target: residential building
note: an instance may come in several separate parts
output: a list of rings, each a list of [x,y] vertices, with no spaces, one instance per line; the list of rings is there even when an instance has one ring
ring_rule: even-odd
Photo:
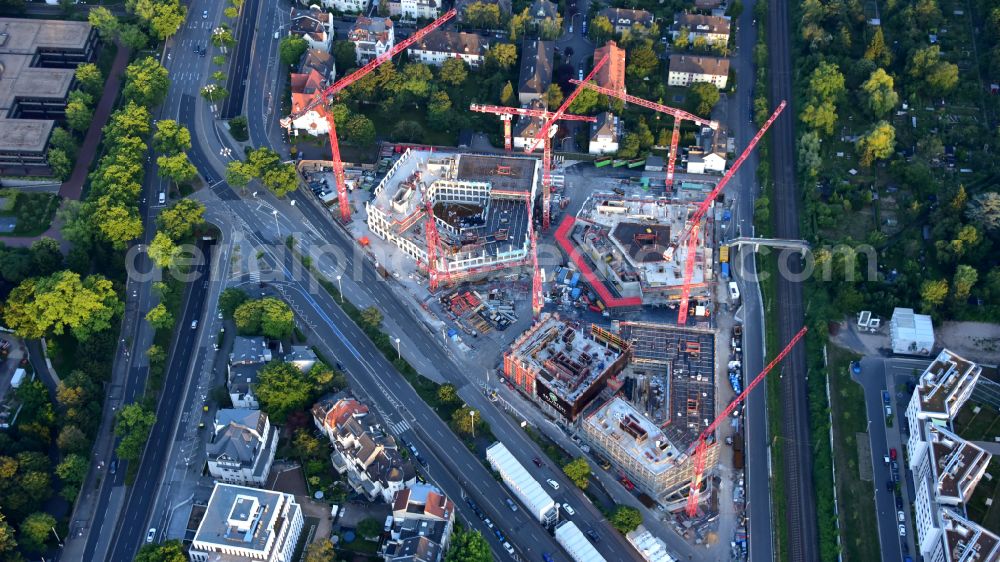
[[[471,68],[477,68],[484,62],[489,43],[484,37],[471,33],[436,30],[425,37],[406,50],[413,61],[440,67],[448,58],[462,58]]]
[[[512,130],[514,149],[524,149],[534,145],[536,141],[536,136],[544,125],[544,119],[525,116],[518,116]],[[530,109],[541,110],[545,110],[546,104],[540,99],[535,99],[529,105]]]
[[[893,353],[909,355],[929,355],[934,347],[935,337],[933,328],[932,319],[929,315],[916,314],[913,309],[896,307],[890,321],[890,339]]]
[[[720,89],[724,89],[727,85],[729,70],[729,60],[725,58],[709,56],[697,56],[682,54],[672,54],[669,58],[669,64],[668,85],[685,87],[698,82],[710,82]]]
[[[695,0],[695,8],[699,10],[708,11],[712,11],[720,8],[725,4],[725,0]]]
[[[309,48],[329,52],[332,44],[334,34],[331,14],[320,9],[319,5],[312,5],[308,10],[302,10],[292,7],[290,17],[289,35],[302,37],[308,44]]]
[[[319,360],[316,354],[310,346],[293,345],[288,353],[284,356],[284,362],[293,363],[301,372],[306,373],[312,369]]]
[[[0,18],[0,176],[49,176],[52,172],[48,159],[48,144],[56,122],[63,120],[68,94],[75,86],[75,69],[78,64],[94,61],[98,38],[96,30],[87,22]]]
[[[307,74],[315,70],[322,78],[324,84],[329,84],[333,82],[336,74],[336,69],[335,58],[331,53],[317,49],[308,49],[303,57],[299,67],[299,73]]]
[[[540,24],[548,19],[554,20],[559,17],[558,4],[547,0],[534,0],[529,8],[533,23]]]
[[[302,509],[293,495],[284,493],[223,483],[216,483],[189,550],[189,556],[192,562],[291,562],[304,524]]]
[[[369,413],[368,406],[352,398],[347,397],[346,393],[339,393],[326,396],[320,399],[311,409],[314,423],[322,433],[332,440],[337,428],[346,423],[347,419],[354,417],[362,418]]]
[[[725,156],[714,152],[706,152],[699,148],[690,148],[688,154],[686,172],[692,174],[720,173],[724,172],[726,164]]]
[[[724,46],[728,44],[731,26],[729,18],[686,13],[675,14],[674,24],[671,28],[672,38],[676,40],[683,30],[687,30],[689,42],[693,43],[698,38],[704,39],[709,45],[718,46]]]
[[[447,549],[454,526],[455,516],[455,503],[435,487],[427,484],[418,484],[395,493],[393,504],[391,535],[383,545],[382,551],[384,559],[391,562],[439,562]]]
[[[615,471],[625,475],[637,488],[655,499],[661,499],[671,496],[675,497],[688,488],[693,475],[693,457],[687,453],[690,443],[673,442],[663,430],[621,396],[616,396],[589,414],[581,422],[583,440],[612,464]],[[712,468],[718,460],[718,443],[712,443],[706,452],[705,470]]]
[[[604,46],[595,50],[593,60],[597,62],[608,56],[608,60],[602,68],[598,70],[594,77],[595,84],[605,88],[625,92],[625,50],[617,46],[617,43],[613,40],[609,40]]]
[[[504,374],[510,382],[518,387],[539,404],[540,408],[570,422],[574,421],[590,401],[606,387],[609,380],[618,375],[627,364],[628,354],[613,350],[597,342],[590,331],[575,323],[561,319],[558,314],[546,313],[532,326],[514,341],[503,357]]]
[[[206,446],[209,472],[215,479],[226,483],[260,487],[265,485],[275,455],[278,438],[277,429],[270,424],[267,414],[258,410],[246,409],[222,409],[217,412],[213,426],[213,440]]]
[[[621,135],[621,126],[618,117],[609,112],[603,112],[597,116],[597,122],[591,124],[590,139],[588,152],[591,154],[609,154],[617,152]]]
[[[362,65],[391,50],[394,44],[394,22],[388,18],[378,18],[358,17],[348,36],[348,40],[354,43],[355,47],[357,64]]]
[[[520,104],[527,105],[544,97],[552,82],[554,55],[554,42],[534,39],[526,39],[522,45],[521,64],[518,85],[518,97]]]
[[[402,18],[407,20],[428,19],[437,19],[441,14],[441,0],[388,0],[389,16],[402,16]]]
[[[228,367],[227,387],[234,407],[254,409],[259,408],[259,403],[253,391],[256,386],[258,373],[263,366],[272,359],[272,355],[265,339],[261,337],[254,337],[250,338],[237,336],[234,340],[229,360]]]
[[[906,410],[909,437],[907,441],[907,466],[912,472],[915,491],[914,504],[914,524],[917,533],[916,544],[924,559],[943,562],[1000,559],[1000,541],[995,534],[961,515],[975,488],[985,473],[992,455],[981,447],[962,438],[950,429],[953,421],[970,396],[981,374],[981,367],[947,350],[942,350],[919,378]]]
[[[314,422],[321,424],[334,446],[330,461],[339,474],[346,474],[349,485],[357,492],[373,500],[391,502],[397,492],[416,483],[416,473],[411,462],[403,458],[393,437],[384,432],[379,424],[375,424],[367,419],[367,408],[351,398],[342,398],[332,404],[317,403],[313,410]]]
[[[465,12],[468,6],[474,3],[484,1],[482,0],[455,0],[454,6],[457,12],[457,19],[460,23],[465,21]],[[512,0],[500,0],[488,2],[498,6],[500,11],[501,17],[510,16],[512,12]]]
[[[311,70],[307,73],[291,73],[290,78],[290,93],[292,100],[292,110],[293,114],[299,113],[313,101],[325,87],[327,83],[317,71]],[[304,132],[312,136],[320,136],[329,134],[329,123],[324,113],[317,109],[313,109],[292,120],[289,126],[290,134],[297,135]]]
[[[632,30],[634,26],[641,26],[644,30],[648,30],[653,25],[654,21],[653,14],[645,10],[637,10],[621,8],[604,8],[598,12],[598,16],[603,16],[607,18],[614,28],[616,33],[621,33]]]
[[[326,9],[331,9],[347,13],[367,13],[372,4],[371,0],[299,0],[299,4],[308,6],[317,5],[317,2],[321,2],[322,7]]]

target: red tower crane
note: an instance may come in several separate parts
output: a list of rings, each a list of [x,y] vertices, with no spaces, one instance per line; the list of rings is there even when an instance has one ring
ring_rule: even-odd
[[[544,110],[489,105],[471,104],[469,109],[474,112],[495,114],[500,116],[504,125],[504,132],[505,150],[509,152],[512,150],[512,137],[511,122],[514,116],[547,119],[554,115],[554,113]],[[563,114],[559,120],[570,121],[596,122],[596,117],[588,116],[582,116],[571,114]]]
[[[697,244],[697,232],[700,226],[700,222],[705,215],[715,199],[735,174],[763,136],[786,106],[786,101],[782,101],[720,181],[699,206],[689,220],[687,227],[676,241],[670,244],[664,254],[665,259],[670,261],[677,246],[687,240],[688,244],[681,295],[678,312],[678,325],[686,324],[688,313],[691,284],[695,261],[695,252]]]
[[[427,245],[427,269],[429,282],[428,286],[431,293],[436,291],[440,283],[442,274],[437,269],[438,264],[437,253],[440,242],[440,238],[436,223],[433,207],[433,203],[430,198],[426,188],[418,171],[415,178],[416,185],[419,187],[422,199],[425,206],[425,213],[427,216],[427,223],[425,227],[425,234]],[[447,281],[449,272],[445,271],[443,275]]]
[[[674,119],[665,185],[668,189],[672,187],[674,180],[674,173],[679,141],[680,122],[685,119],[697,124],[717,129],[718,122],[706,120],[688,112],[639,98],[625,93],[625,92],[602,87],[594,83],[584,82],[584,86],[599,93],[612,97],[662,113],[673,116]],[[577,80],[570,80],[571,83],[581,83]]]
[[[807,331],[808,327],[803,327],[789,342],[785,347],[751,382],[716,418],[699,436],[693,451],[693,476],[690,486],[686,510],[688,517],[695,517],[699,501],[700,486],[705,468],[705,459],[708,446],[708,440],[713,437],[715,431],[723,422],[728,421],[729,416],[739,404],[743,402],[749,394],[771,371],[774,367],[788,355],[799,340],[803,338]]]
[[[452,9],[425,27],[417,31],[408,38],[398,43],[394,47],[330,86],[316,93],[312,101],[303,108],[295,110],[291,115],[280,122],[287,130],[295,120],[313,110],[319,108],[319,112],[327,121],[329,125],[328,135],[330,140],[334,172],[334,177],[338,195],[341,218],[345,222],[350,220],[350,211],[345,180],[345,175],[340,153],[333,116],[326,109],[329,97],[335,95],[380,66],[387,61],[438,28],[457,14],[456,10]]]

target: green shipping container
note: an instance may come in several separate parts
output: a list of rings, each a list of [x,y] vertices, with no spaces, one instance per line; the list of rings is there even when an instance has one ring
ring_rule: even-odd
[[[633,169],[645,166],[646,159],[638,159],[632,160],[628,162],[628,168]]]
[[[624,166],[628,163],[628,160],[624,159],[617,159],[613,161],[613,166],[614,168],[618,168]]]
[[[612,163],[612,158],[608,158],[599,159],[595,160],[595,167],[600,168]]]

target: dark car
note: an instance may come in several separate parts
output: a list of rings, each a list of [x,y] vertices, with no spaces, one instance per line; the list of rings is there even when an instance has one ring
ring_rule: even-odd
[[[473,509],[477,509],[477,505],[473,498],[467,496],[466,500],[467,504]]]
[[[894,491],[894,483],[893,479],[886,482],[887,491],[892,492]]]
[[[536,457],[532,459],[532,462],[538,467],[542,467],[543,465],[542,461],[537,457]]]
[[[596,543],[600,542],[600,536],[592,529],[588,529],[585,534],[589,538],[594,542]]]
[[[504,542],[505,538],[502,532],[498,529],[494,529],[494,533],[500,542]]]
[[[116,473],[118,465],[118,459],[113,459],[110,465],[109,470],[110,474],[114,475]]]
[[[897,495],[895,498],[895,501],[897,509],[902,509],[903,505],[903,501],[901,497]]]

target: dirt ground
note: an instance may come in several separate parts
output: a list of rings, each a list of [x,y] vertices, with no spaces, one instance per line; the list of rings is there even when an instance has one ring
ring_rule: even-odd
[[[937,344],[955,352],[961,356],[981,363],[1000,364],[1000,324],[993,324],[978,322],[947,322],[935,328]]]

